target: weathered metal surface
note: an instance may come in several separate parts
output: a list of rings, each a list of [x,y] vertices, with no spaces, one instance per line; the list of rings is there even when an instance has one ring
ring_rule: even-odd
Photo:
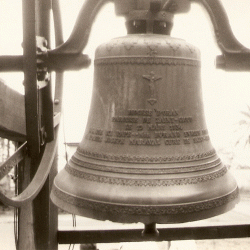
[[[127,223],[142,222],[146,224],[157,223],[176,223],[202,219],[217,215],[229,210],[237,203],[238,191],[236,183],[220,160],[211,144],[204,116],[201,91],[200,72],[200,57],[199,50],[192,45],[180,39],[176,39],[169,36],[147,33],[129,35],[120,38],[116,38],[99,46],[96,51],[94,81],[92,101],[84,137],[76,152],[66,166],[55,179],[54,187],[51,198],[56,205],[71,213],[102,220],[108,220]]]

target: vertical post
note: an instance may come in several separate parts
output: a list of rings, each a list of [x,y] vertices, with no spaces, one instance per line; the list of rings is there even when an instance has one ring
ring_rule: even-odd
[[[25,107],[27,116],[26,121],[29,127],[27,134],[30,150],[29,155],[23,163],[19,170],[19,192],[23,190],[29,183],[36,172],[43,152],[43,147],[40,148],[40,134],[39,127],[41,121],[39,115],[40,112],[39,107],[43,108],[44,101],[47,104],[45,108],[47,114],[53,118],[53,102],[51,92],[51,86],[50,81],[46,90],[38,91],[37,86],[37,79],[36,72],[37,68],[36,61],[36,35],[42,36],[49,41],[50,35],[51,0],[23,0],[23,37],[24,59],[25,91]],[[53,180],[57,172],[57,156],[54,160],[51,172],[42,189],[34,201],[23,206],[19,210],[18,217],[18,250],[58,250],[57,235],[58,217],[57,209],[50,201],[49,196]],[[41,97],[45,95],[48,97],[45,101]]]
[[[37,76],[36,71],[37,71],[36,60],[36,40],[35,25],[36,21],[35,8],[35,0],[24,0],[22,5],[23,9],[23,68],[24,75],[25,97],[25,103],[26,117],[26,131],[29,149],[30,156],[34,159],[38,158],[40,151],[39,127],[38,106]]]
[[[33,202],[34,226],[34,238],[36,250],[44,250],[42,249],[54,250],[58,249],[57,236],[56,238],[58,223],[58,215],[57,208],[50,200],[50,192],[54,178],[57,173],[57,157],[56,157],[53,164],[52,169],[44,186],[38,195]],[[51,0],[36,0],[36,35],[46,38],[49,47],[50,45],[50,24],[51,8],[52,4]],[[45,122],[45,130],[49,125],[53,132],[53,103],[51,89],[51,84],[50,79],[48,79],[46,88],[42,89],[40,94],[42,97],[42,105]],[[54,140],[52,133],[46,135],[49,136],[49,140]],[[48,124],[50,120],[52,124]]]
[[[24,249],[28,250],[35,249],[33,225],[33,222],[32,203],[30,202],[18,208],[18,236],[17,249],[20,250]],[[27,157],[18,165],[17,175],[18,177],[17,182],[18,180],[18,193],[20,193],[27,187],[30,182],[30,171],[31,164],[30,159],[31,158]]]
[[[38,158],[40,150],[38,112],[38,103],[36,67],[36,48],[35,25],[35,0],[22,0],[23,18],[23,69],[24,75],[25,97],[25,106],[26,114],[26,125],[28,145],[30,150],[29,154],[19,166],[18,173],[18,193],[22,192],[31,180],[31,166],[33,167],[37,165]],[[27,203],[18,209],[18,244],[17,246],[19,250],[24,249],[30,250],[35,248],[33,224],[33,203]]]

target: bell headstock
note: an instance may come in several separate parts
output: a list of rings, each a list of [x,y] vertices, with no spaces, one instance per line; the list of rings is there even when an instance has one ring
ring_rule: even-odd
[[[52,57],[71,54],[78,55],[81,53],[86,46],[88,41],[90,30],[96,16],[103,5],[108,2],[114,2],[115,6],[116,14],[128,17],[132,13],[139,11],[140,12],[148,12],[151,17],[165,11],[169,15],[187,12],[190,8],[191,3],[197,3],[202,5],[209,15],[213,26],[217,44],[222,53],[217,59],[217,67],[225,70],[240,71],[245,71],[250,70],[250,50],[242,45],[235,37],[230,27],[228,18],[223,6],[219,0],[86,0],[78,16],[77,21],[69,39],[63,44],[57,48],[48,52],[48,57]],[[82,65],[85,59],[79,59]]]
[[[180,13],[187,12],[190,8],[190,1],[188,0],[124,0],[114,0],[116,9],[116,14],[119,15],[126,15],[132,10],[148,10],[154,12],[158,12],[162,10],[165,11],[173,13]]]

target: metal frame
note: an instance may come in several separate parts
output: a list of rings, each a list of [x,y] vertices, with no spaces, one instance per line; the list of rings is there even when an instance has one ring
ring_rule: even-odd
[[[197,227],[159,228],[159,236],[143,236],[140,229],[122,230],[58,231],[57,224],[57,210],[48,198],[53,179],[57,171],[56,154],[57,144],[57,133],[62,102],[63,70],[76,69],[87,67],[90,62],[87,56],[81,53],[88,41],[90,28],[95,17],[100,9],[105,3],[111,1],[121,5],[121,0],[86,0],[80,12],[74,29],[69,39],[63,44],[62,31],[58,0],[23,0],[23,30],[24,40],[23,45],[24,51],[23,56],[0,56],[0,71],[23,71],[25,76],[25,100],[27,140],[27,149],[18,150],[12,158],[22,164],[18,174],[22,177],[19,181],[19,192],[24,192],[12,199],[0,195],[0,199],[10,205],[19,207],[19,249],[58,249],[58,244],[87,243],[104,243],[150,241],[166,241],[186,239],[217,239],[250,237],[250,224],[242,225],[212,226]],[[178,0],[179,3],[183,2],[185,6],[193,2],[197,2],[203,5],[207,11],[213,24],[218,44],[223,55],[217,58],[217,66],[226,70],[250,71],[250,50],[241,45],[234,36],[229,25],[227,16],[219,0]],[[42,42],[38,53],[36,37],[41,37],[49,42],[50,32],[50,12],[53,8],[55,28],[56,49],[48,50]],[[50,74],[51,69],[57,71],[56,78],[56,89],[54,101],[51,97],[51,86],[50,79],[46,78],[46,74]],[[38,77],[41,77],[40,82],[44,82],[44,88],[40,92],[37,85]],[[165,4],[168,8],[175,0]],[[41,120],[41,116],[45,116],[46,120]],[[47,137],[43,138],[45,129]],[[24,157],[19,157],[21,151]],[[152,1],[157,5],[157,0]],[[9,166],[7,161],[4,166]],[[32,235],[32,240],[28,237]]]
[[[236,238],[241,238],[250,237],[250,225],[234,225],[230,226],[215,226],[193,227],[166,228],[158,228],[159,236],[153,237],[142,237],[142,229],[118,230],[102,230],[80,231],[75,230],[73,231],[58,231],[58,244],[69,244],[92,243],[105,243],[128,242],[158,241],[193,240],[215,239]]]

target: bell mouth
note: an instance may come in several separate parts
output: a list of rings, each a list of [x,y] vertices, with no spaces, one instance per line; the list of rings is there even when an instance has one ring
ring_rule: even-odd
[[[101,172],[96,175],[87,174],[83,169],[80,173],[64,168],[55,179],[51,194],[51,198],[53,203],[65,211],[78,215],[99,220],[108,220],[113,222],[126,223],[136,223],[140,222],[146,224],[155,223],[160,224],[181,223],[205,219],[222,214],[232,209],[239,201],[239,191],[236,183],[228,171],[213,178],[210,176],[206,179],[204,174],[195,181],[198,183],[192,183],[188,184],[185,182],[177,184],[160,185],[151,184],[152,180],[147,180],[148,186],[143,178],[138,182],[133,182],[132,177],[128,183],[116,183],[119,179],[123,180],[124,177],[118,178],[109,175],[105,178]]]

